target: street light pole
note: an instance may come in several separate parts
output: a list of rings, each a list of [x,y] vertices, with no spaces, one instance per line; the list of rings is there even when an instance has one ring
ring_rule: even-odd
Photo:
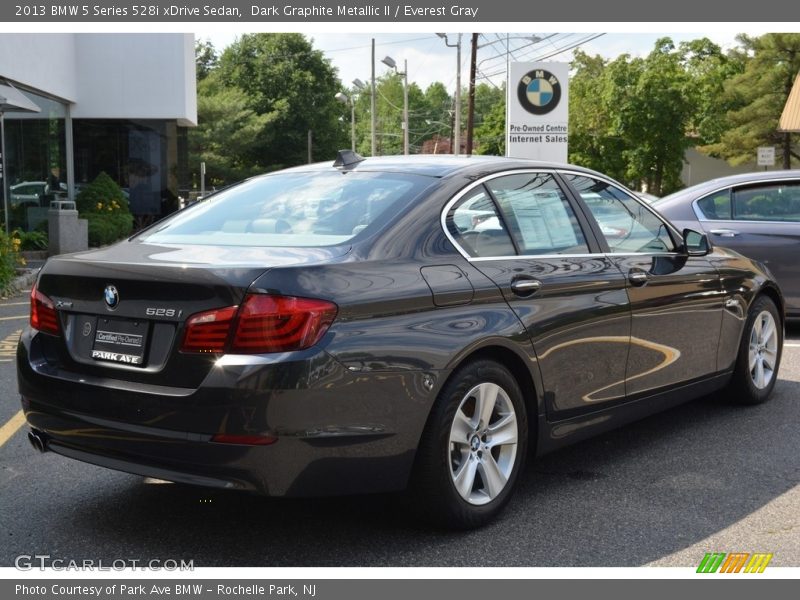
[[[408,73],[407,60],[404,59],[404,70],[403,74],[404,78],[404,85],[403,89],[404,95],[403,121],[404,139],[404,155],[409,155],[409,125],[408,102]]]
[[[355,151],[355,113],[354,106],[355,102],[354,95],[349,96],[340,91],[335,94],[335,99],[340,102],[344,104],[350,104],[351,110],[351,148],[354,153]]]
[[[453,152],[456,156],[460,154],[461,105],[461,42],[462,34],[458,33],[458,41],[454,44],[450,44],[446,33],[437,33],[436,35],[445,41],[446,46],[451,47],[456,47],[457,51],[456,85],[455,98],[455,120],[453,136]]]
[[[375,68],[375,39],[372,37],[371,68],[371,156],[376,156],[376,91]]]
[[[363,93],[367,92],[367,86],[363,81],[357,78],[352,81],[353,86],[353,124],[354,122],[354,109],[355,97]],[[371,137],[374,138],[374,121],[372,124]],[[355,125],[353,125],[353,132],[355,128]]]
[[[4,112],[0,108],[0,192],[3,198],[3,219],[5,223],[5,233],[9,235],[9,223],[8,202],[6,180],[7,179],[6,166],[5,138],[4,123]],[[4,103],[7,100],[3,97],[0,97],[0,102]]]
[[[351,96],[350,100],[351,108],[351,149],[354,153],[356,149],[356,143],[355,120],[355,105],[354,100]]]
[[[396,74],[403,76],[403,94],[404,98],[403,113],[403,124],[402,122],[403,133],[404,155],[409,155],[409,133],[408,110],[408,75],[407,60],[404,60],[404,71],[399,73],[395,60],[389,56],[387,56],[381,61],[386,65],[394,70]]]

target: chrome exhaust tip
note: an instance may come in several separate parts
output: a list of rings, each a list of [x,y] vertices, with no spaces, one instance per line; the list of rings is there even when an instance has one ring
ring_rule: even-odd
[[[28,432],[28,439],[34,449],[41,453],[47,452],[47,445],[46,440],[44,434],[33,430]]]

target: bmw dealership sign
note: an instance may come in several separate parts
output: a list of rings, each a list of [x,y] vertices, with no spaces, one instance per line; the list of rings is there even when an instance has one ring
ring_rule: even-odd
[[[568,134],[568,85],[569,65],[565,63],[511,63],[509,69],[509,79],[507,87],[507,127],[506,156],[567,163]]]

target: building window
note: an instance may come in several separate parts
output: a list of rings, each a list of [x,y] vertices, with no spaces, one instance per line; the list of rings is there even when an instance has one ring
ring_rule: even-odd
[[[73,124],[75,151],[75,170],[76,194],[100,173],[105,172],[118,183],[128,197],[136,228],[144,227],[178,208],[178,178],[185,155],[180,159],[178,129],[175,121],[157,120],[74,119]]]
[[[6,180],[8,200],[8,214],[3,214],[3,221],[7,220],[10,229],[32,230],[38,228],[47,229],[47,211],[52,200],[66,198],[67,192],[65,119],[67,111],[66,105],[50,98],[18,88],[20,92],[41,109],[39,113],[25,112],[5,112],[4,120]],[[0,211],[6,211],[0,204]]]

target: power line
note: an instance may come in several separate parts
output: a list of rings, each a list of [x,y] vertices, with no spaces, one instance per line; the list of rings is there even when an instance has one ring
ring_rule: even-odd
[[[581,39],[574,43],[564,47],[557,48],[555,52],[538,56],[538,57],[530,59],[534,62],[548,59],[578,47],[593,40],[605,35],[605,33],[600,33],[598,34],[593,34]],[[506,69],[490,73],[481,73],[481,78],[489,79],[506,73]]]

